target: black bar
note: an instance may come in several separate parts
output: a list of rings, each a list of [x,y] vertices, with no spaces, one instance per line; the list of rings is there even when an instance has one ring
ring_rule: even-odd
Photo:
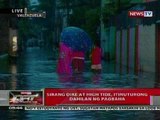
[[[19,9],[23,9],[23,12],[19,14],[23,14],[24,14],[24,8],[12,8],[8,9],[0,9],[0,14],[17,14],[19,13],[15,13],[17,12],[14,10]]]
[[[23,110],[21,111],[25,110],[25,107],[23,106],[0,106],[0,111],[3,110],[10,110],[8,111],[13,110]]]
[[[0,106],[0,110],[9,110],[9,106]]]
[[[0,14],[12,14],[12,9],[0,9]]]

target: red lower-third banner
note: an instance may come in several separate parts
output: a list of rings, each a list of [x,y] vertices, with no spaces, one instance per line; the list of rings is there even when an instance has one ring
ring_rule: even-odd
[[[65,105],[160,105],[160,89],[60,89],[46,88],[44,91],[44,102],[46,106]]]

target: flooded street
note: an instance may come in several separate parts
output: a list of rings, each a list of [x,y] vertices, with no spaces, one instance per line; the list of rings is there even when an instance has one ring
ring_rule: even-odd
[[[37,47],[32,48],[28,48],[17,60],[17,62],[8,63],[4,63],[4,68],[1,68],[0,78],[1,80],[1,87],[10,90],[39,90],[45,88],[136,88],[141,87],[146,88],[150,88],[154,87],[155,82],[149,78],[144,75],[137,76],[133,75],[125,74],[119,74],[115,71],[116,69],[114,64],[110,63],[103,62],[103,72],[98,75],[94,75],[90,70],[90,62],[86,61],[85,71],[82,75],[78,75],[66,76],[67,75],[59,76],[56,72],[56,55],[53,55],[51,51],[45,49],[41,49]],[[158,113],[151,111],[139,111],[141,112],[134,111],[17,111],[8,110],[6,111],[1,111],[5,114],[1,114],[1,118],[21,120],[27,120],[27,119],[31,120],[35,120],[40,118],[43,120],[47,119],[62,120],[102,120],[116,120],[114,119],[133,120],[154,119],[158,117]],[[9,116],[7,118],[2,116]],[[154,78],[152,75],[152,79]]]
[[[96,88],[116,90],[125,88],[132,92],[129,88],[140,88],[146,92],[147,88],[149,92],[142,100],[138,95],[134,96],[128,95],[124,101],[115,100],[125,96],[115,95],[113,101],[104,101],[116,105],[123,104],[128,104],[133,101],[139,105],[156,105],[160,105],[160,93],[156,91],[155,93],[151,94],[155,89],[151,88],[160,88],[160,13],[160,0],[86,0],[0,0],[0,74],[0,120],[57,120],[149,120],[160,120],[160,112],[155,110],[131,110],[127,109],[122,111],[118,110],[102,111],[99,110],[95,111],[80,111],[76,110],[70,111],[66,109],[63,111],[53,110],[47,111],[16,110],[15,106],[6,107],[7,105],[26,104],[42,104],[44,94],[46,98],[52,96],[41,93],[46,88],[68,88],[66,89],[91,88],[96,93]],[[61,102],[57,96],[52,97],[53,99],[49,98],[50,103]],[[69,66],[71,62],[75,73],[71,75],[61,74],[57,73],[73,73]],[[98,96],[94,102],[98,105],[102,105],[98,102]],[[73,101],[69,101],[78,104],[78,100]],[[85,102],[91,104],[93,102],[82,100]],[[29,92],[26,90],[32,90],[35,92]],[[93,73],[93,71],[102,73]],[[129,101],[127,97],[131,97]],[[18,92],[13,90],[20,90]]]
[[[116,73],[114,64],[104,62],[103,65],[103,70],[101,74],[93,74],[90,70],[90,61],[86,61],[85,65],[86,64],[84,73],[77,76],[78,75],[71,75],[73,76],[65,75],[61,75],[61,76],[56,73],[56,64],[57,62],[55,56],[50,52],[46,50],[36,47],[34,48],[28,48],[24,54],[18,57],[18,59],[11,63],[6,64],[5,69],[3,69],[2,67],[0,76],[1,82],[3,85],[5,89],[22,90],[39,90],[45,88],[136,88],[139,86],[148,87],[152,87],[154,83],[151,84],[151,80],[149,84],[149,78],[145,79],[145,76],[137,76],[130,74],[122,74]],[[142,81],[144,81],[144,84],[142,84]],[[140,78],[144,77],[143,80]]]

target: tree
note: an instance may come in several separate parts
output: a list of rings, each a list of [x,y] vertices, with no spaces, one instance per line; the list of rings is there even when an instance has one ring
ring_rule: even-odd
[[[6,0],[0,0],[0,8],[4,8],[5,6],[4,1]]]
[[[19,32],[23,37],[27,38],[27,35],[28,37],[30,33],[31,35],[31,29],[32,31],[30,21],[25,18],[23,20],[22,18],[19,22],[19,31],[21,32]]]
[[[86,23],[84,27],[88,32],[91,36],[94,41],[98,39],[99,35],[99,31],[100,21],[100,9],[96,8],[98,9],[92,9],[86,12],[85,16],[86,20]]]
[[[45,11],[47,16],[46,15],[46,19],[44,19],[40,22],[42,23],[41,26],[43,23],[43,26],[50,30],[53,30],[54,28],[54,21],[55,17],[54,19],[55,13],[55,0],[39,0],[40,4],[38,7],[38,10],[41,11]]]
[[[72,2],[70,2],[70,9],[72,9],[73,13],[69,16],[68,23],[71,26],[75,26],[85,29],[89,34],[94,41],[95,39],[96,37],[97,39],[97,31],[98,33],[97,29],[99,28],[100,24],[100,1],[94,0],[87,1],[85,0],[80,0],[82,1],[76,0],[72,0]]]
[[[110,0],[110,2],[106,4],[105,5],[103,9],[102,7],[102,15],[103,19],[102,19],[105,24],[105,27],[107,25],[111,16],[114,16],[121,13],[122,11],[127,9],[131,7],[131,0]]]
[[[44,37],[46,45],[50,45],[53,44],[53,32],[55,29],[55,25],[54,27],[55,23],[55,6],[56,8],[55,4],[56,0],[39,0],[39,4],[40,3],[38,7],[38,10],[41,11],[45,11],[46,13],[46,18],[44,19],[39,19],[37,22],[37,24],[39,24],[41,28],[41,32],[47,37]]]
[[[86,20],[85,14],[88,13],[86,12],[92,9],[95,9],[100,8],[100,1],[98,0],[89,0],[91,1],[83,0],[60,0],[60,5],[59,7],[63,9],[67,9],[67,11],[68,21],[69,25],[73,25],[80,26],[83,24],[85,24]],[[69,15],[68,14],[68,13],[71,8],[73,12],[73,14]],[[91,18],[86,18],[89,19]]]
[[[18,35],[19,39],[18,37],[19,43],[18,41],[19,47],[20,51],[21,50],[25,47],[25,43],[26,43],[29,37],[29,35],[31,32],[31,27],[30,27],[31,25],[29,19],[27,18],[13,18],[17,20],[15,21],[18,23],[12,23],[14,24],[18,24],[16,25],[17,27],[18,33],[19,37]],[[27,0],[15,0],[14,3],[15,5],[13,6],[20,8],[24,8],[29,7],[27,6],[31,3]]]
[[[85,6],[83,7],[78,7],[73,9],[73,12],[71,16],[70,14],[69,21],[68,22],[70,26],[76,26],[81,27],[85,25],[86,21],[86,15],[85,15],[88,10],[89,9]]]

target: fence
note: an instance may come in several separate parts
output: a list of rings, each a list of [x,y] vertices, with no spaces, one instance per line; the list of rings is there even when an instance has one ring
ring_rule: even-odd
[[[149,10],[153,11],[154,16],[151,18],[129,18],[128,15],[128,11],[125,11],[120,14],[112,19],[112,22],[110,22],[110,26],[107,31],[107,36],[106,44],[104,45],[109,45],[108,50],[109,53],[111,58],[115,58],[117,65],[118,63],[116,70],[123,74],[129,73],[134,74],[138,73],[138,71],[147,71],[155,73],[156,71],[157,60],[156,54],[160,49],[156,47],[157,42],[160,41],[159,37],[156,37],[156,33],[159,36],[157,28],[158,22],[160,19],[160,1],[154,1],[156,2],[151,2],[143,4],[138,5],[130,9],[131,10]]]

